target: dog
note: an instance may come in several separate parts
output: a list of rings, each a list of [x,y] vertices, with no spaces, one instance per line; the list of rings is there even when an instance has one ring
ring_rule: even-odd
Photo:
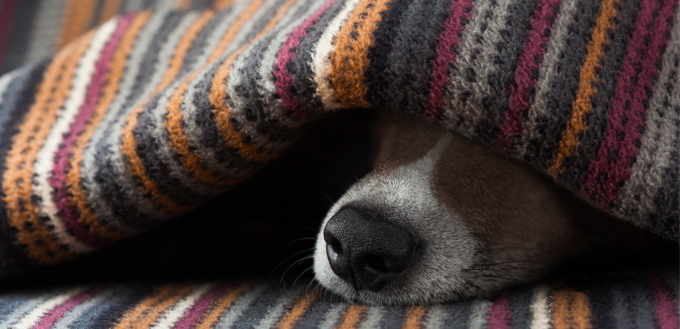
[[[645,245],[645,238],[642,232],[598,210],[556,184],[546,175],[520,162],[497,154],[492,150],[440,128],[399,114],[382,113],[374,128],[375,149],[373,170],[349,188],[332,207],[323,221],[316,239],[313,264],[316,280],[326,289],[351,301],[377,305],[404,305],[442,303],[473,297],[489,297],[503,289],[541,279],[555,266],[586,250],[602,250],[621,243]]]

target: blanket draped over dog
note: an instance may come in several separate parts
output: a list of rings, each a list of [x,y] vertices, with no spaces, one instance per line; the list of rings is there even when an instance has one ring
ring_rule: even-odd
[[[677,0],[449,0],[443,1],[375,0],[256,0],[196,5],[196,10],[140,10],[123,13],[69,42],[91,18],[84,8],[71,4],[72,24],[44,43],[65,46],[50,59],[13,70],[0,78],[0,273],[11,273],[28,264],[50,264],[90,251],[180,215],[249,177],[252,173],[287,150],[305,124],[326,113],[346,109],[388,109],[412,114],[415,120],[427,120],[541,169],[577,194],[610,213],[670,239],[678,240],[680,145],[680,15]],[[0,39],[19,43],[6,22],[0,19]],[[20,5],[13,1],[3,1],[0,16],[7,18]]]

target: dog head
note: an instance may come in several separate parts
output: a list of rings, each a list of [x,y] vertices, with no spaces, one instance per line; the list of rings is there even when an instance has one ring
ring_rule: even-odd
[[[322,286],[351,300],[371,304],[419,304],[445,302],[473,296],[486,296],[514,284],[531,281],[543,276],[552,264],[585,247],[586,243],[577,233],[577,220],[584,215],[575,210],[573,198],[541,174],[516,161],[501,156],[488,149],[439,128],[394,114],[383,114],[376,127],[377,147],[374,170],[351,187],[330,209],[318,234],[314,257],[315,276]]]

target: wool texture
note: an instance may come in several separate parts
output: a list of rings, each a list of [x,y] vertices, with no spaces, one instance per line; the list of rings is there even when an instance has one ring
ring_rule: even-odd
[[[673,329],[678,327],[677,288],[677,269],[621,273],[590,277],[576,277],[508,291],[489,299],[475,299],[449,304],[422,306],[370,306],[354,304],[327,298],[317,289],[308,289],[303,285],[297,285],[285,290],[274,284],[259,282],[218,282],[183,284],[103,284],[34,290],[30,292],[11,292],[0,295],[0,326],[18,328],[283,328],[515,328],[650,328]]]
[[[7,73],[0,78],[0,173],[2,188],[0,203],[0,274],[13,274],[26,265],[53,264],[96,249],[179,216],[246,179],[271,160],[281,156],[315,118],[342,109],[386,109],[408,113],[416,120],[427,120],[536,167],[601,209],[671,240],[678,241],[680,210],[680,13],[677,0],[265,0],[243,1],[43,1],[36,7],[20,1],[4,0],[0,2],[0,69]],[[555,296],[557,311],[572,312],[559,305],[580,305],[581,294],[566,291]],[[491,305],[490,312],[505,320],[506,304]],[[407,312],[415,317],[425,311],[416,309]]]

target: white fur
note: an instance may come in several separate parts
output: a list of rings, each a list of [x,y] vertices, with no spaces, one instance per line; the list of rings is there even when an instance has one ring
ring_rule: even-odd
[[[472,265],[477,244],[462,221],[445,207],[435,196],[431,184],[433,170],[436,163],[452,139],[452,135],[448,132],[426,155],[415,161],[378,174],[371,174],[353,186],[332,208],[325,219],[318,237],[314,258],[314,270],[321,285],[338,294],[373,304],[409,304],[431,302],[442,302],[454,298],[458,292],[467,290],[466,284],[457,278],[462,276],[461,271]],[[362,291],[356,292],[352,286],[339,278],[331,269],[326,256],[326,244],[323,237],[323,228],[330,218],[338,212],[342,207],[350,204],[361,205],[378,209],[385,214],[388,220],[413,229],[426,243],[423,254],[417,259],[401,280],[387,286],[378,292]]]

